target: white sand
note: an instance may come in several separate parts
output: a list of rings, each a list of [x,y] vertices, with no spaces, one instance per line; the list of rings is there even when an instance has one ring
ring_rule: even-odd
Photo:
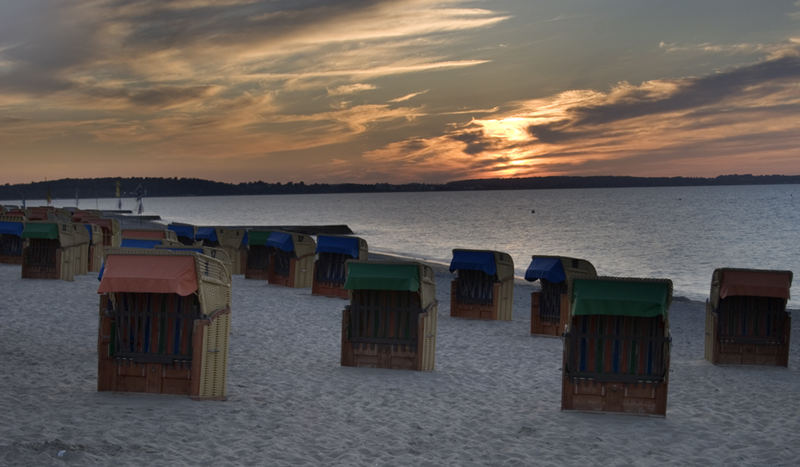
[[[340,367],[339,362],[342,300],[311,296],[309,289],[287,289],[235,275],[227,402],[195,401],[183,396],[96,392],[97,282],[95,275],[77,276],[74,282],[20,279],[20,266],[0,265],[0,465],[331,465],[800,465],[800,337],[796,312],[789,368],[714,366],[703,360],[704,304],[676,299],[669,312],[673,339],[667,418],[560,412],[561,339],[529,336],[531,283],[519,282],[515,288],[513,322],[483,322],[449,318],[449,272],[437,269],[439,316],[435,372]]]

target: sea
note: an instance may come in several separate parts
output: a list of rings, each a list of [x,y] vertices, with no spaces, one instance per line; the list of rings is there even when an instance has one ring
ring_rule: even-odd
[[[144,215],[159,215],[164,222],[180,222],[198,225],[296,225],[345,224],[368,242],[370,251],[449,265],[453,248],[486,249],[508,252],[514,260],[516,274],[522,279],[533,255],[562,255],[590,260],[600,275],[672,279],[675,295],[699,301],[707,299],[714,268],[733,267],[800,271],[800,185],[759,185],[743,186],[656,187],[530,190],[250,196],[143,198]],[[84,209],[117,209],[118,199],[54,199],[55,206],[77,206]],[[135,198],[122,198],[122,209],[137,210]],[[800,300],[791,298],[789,306],[797,309]],[[45,204],[43,200],[27,201],[28,206]]]

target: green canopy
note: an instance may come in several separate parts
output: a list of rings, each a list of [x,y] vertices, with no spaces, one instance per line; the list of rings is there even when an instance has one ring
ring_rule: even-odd
[[[420,288],[419,266],[415,264],[399,264],[357,262],[347,262],[348,273],[344,288],[351,290],[392,290],[417,292]]]
[[[267,241],[271,233],[270,231],[263,231],[251,230],[247,232],[247,237],[248,245],[262,246],[266,246]]]
[[[26,223],[22,234],[22,238],[43,239],[59,239],[59,228],[57,223]]]
[[[667,312],[671,299],[671,282],[666,280],[575,279],[573,287],[572,315],[615,315],[645,317],[667,316]]]

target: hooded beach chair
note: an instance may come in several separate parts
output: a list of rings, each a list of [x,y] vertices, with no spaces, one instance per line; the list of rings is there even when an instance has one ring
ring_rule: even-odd
[[[246,232],[246,237],[243,241],[247,246],[247,251],[245,261],[245,279],[259,279],[266,280],[268,279],[270,259],[270,252],[266,244],[271,232],[264,230],[251,229]]]
[[[226,394],[227,359],[231,309],[231,276],[220,260],[195,252],[158,249],[121,249],[109,250],[98,290],[100,295],[98,350],[98,390],[178,394],[204,399],[223,399]]]
[[[570,298],[574,279],[581,278],[597,278],[594,266],[587,260],[558,256],[548,256],[534,255],[525,275],[525,280],[533,282],[539,279],[541,290],[531,293],[531,334],[553,336],[561,336],[569,320],[570,310]]]
[[[342,325],[341,365],[353,366],[432,371],[434,367],[437,323],[437,305],[433,272],[429,266],[415,262],[375,262],[350,260],[347,264],[347,278],[344,288],[351,291],[350,304],[343,310]]]
[[[295,288],[310,288],[313,281],[313,266],[315,255],[316,244],[313,238],[307,235],[290,232],[272,231],[269,236],[266,243],[270,256],[267,280],[269,284]]]
[[[184,245],[190,246],[194,246],[196,243],[196,227],[190,224],[176,223],[170,223],[167,227],[167,229],[175,233],[178,242]]]
[[[0,263],[13,264],[22,264],[23,238],[24,222],[20,221],[0,220]]]
[[[348,292],[344,287],[347,272],[346,265],[346,260],[366,260],[368,256],[367,242],[359,237],[343,236],[318,235],[316,248],[317,258],[314,264],[313,273],[312,294],[337,298],[348,298]]]
[[[88,243],[88,234],[83,226],[78,224],[41,221],[25,222],[22,237],[24,241],[21,278],[73,280],[75,274],[84,273],[88,266],[88,252],[84,258],[83,252]]]
[[[715,364],[748,364],[788,366],[791,323],[791,317],[786,308],[793,276],[792,271],[721,268],[713,272],[709,299],[706,303],[705,346],[705,359]]]
[[[88,268],[88,272],[99,272],[102,264],[105,252],[105,248],[103,244],[103,230],[99,225],[91,223],[84,223],[82,224],[89,234]]]
[[[465,318],[491,320],[512,320],[512,313],[514,278],[514,265],[511,256],[502,252],[487,250],[454,249],[449,270],[458,274],[451,282],[450,307],[450,316]]]
[[[218,246],[226,251],[231,260],[232,268],[231,273],[238,275],[245,274],[245,267],[247,259],[247,247],[246,236],[247,230],[243,228],[229,227],[213,227],[215,233],[215,237],[210,237],[211,241],[216,240],[219,245],[208,245],[211,246]],[[205,238],[202,243],[206,245]]]
[[[671,342],[669,330],[668,313],[672,295],[672,282],[665,279],[599,278],[595,279],[576,279],[573,284],[570,321],[565,332],[562,371],[562,410],[621,412],[639,414],[665,415],[666,411]]]

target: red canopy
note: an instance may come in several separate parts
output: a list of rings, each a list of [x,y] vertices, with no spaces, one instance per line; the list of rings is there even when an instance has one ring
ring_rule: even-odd
[[[720,280],[720,298],[725,298],[728,296],[755,296],[774,297],[788,299],[792,276],[791,272],[786,271],[748,270],[723,270]]]
[[[198,289],[194,256],[119,255],[109,255],[106,260],[102,279],[97,293],[118,292],[166,293],[175,293],[182,296],[190,295]]]

